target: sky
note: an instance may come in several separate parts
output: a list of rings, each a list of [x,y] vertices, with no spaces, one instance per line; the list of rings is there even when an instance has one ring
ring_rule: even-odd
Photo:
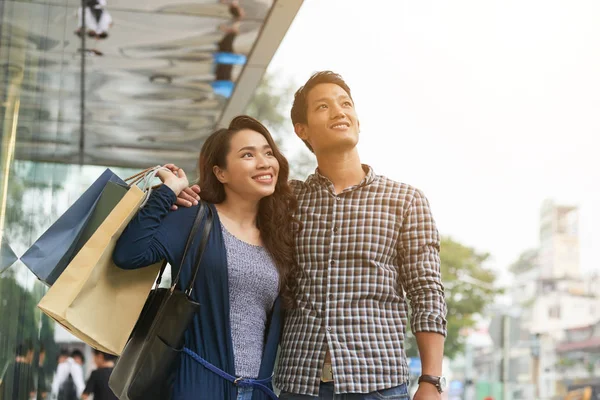
[[[490,267],[504,272],[523,250],[537,246],[541,202],[547,198],[580,207],[581,269],[585,272],[600,271],[600,263],[593,251],[600,247],[600,162],[597,156],[600,140],[600,2],[593,0],[563,1],[543,0],[458,0],[450,2],[383,0],[306,0],[268,69],[282,80],[303,83],[315,71],[329,69],[340,73],[350,85],[361,125],[359,149],[361,161],[372,166],[376,172],[422,189],[429,198],[440,232],[480,251],[491,253]]]

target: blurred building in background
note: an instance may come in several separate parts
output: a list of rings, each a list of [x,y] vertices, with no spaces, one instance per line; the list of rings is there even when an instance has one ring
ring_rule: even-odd
[[[464,400],[482,400],[487,396],[502,400],[506,389],[508,399],[564,399],[568,392],[572,392],[578,388],[600,386],[600,276],[581,274],[579,259],[578,207],[561,205],[548,200],[541,205],[540,221],[539,248],[525,253],[521,258],[518,266],[513,268],[514,280],[506,290],[507,302],[489,309],[489,328],[468,334],[464,366],[468,380],[474,385],[470,395],[465,395]]]

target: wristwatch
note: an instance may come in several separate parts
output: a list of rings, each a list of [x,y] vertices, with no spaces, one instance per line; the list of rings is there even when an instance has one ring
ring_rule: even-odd
[[[445,390],[447,385],[446,378],[442,376],[425,375],[421,375],[418,381],[419,385],[422,382],[428,383],[434,385],[437,389],[439,393],[441,393]]]

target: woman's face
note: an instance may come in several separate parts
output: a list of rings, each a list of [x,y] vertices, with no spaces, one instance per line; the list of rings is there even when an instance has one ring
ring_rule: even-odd
[[[269,144],[263,135],[250,129],[245,129],[234,134],[231,138],[229,152],[226,157],[226,168],[214,167],[214,172],[219,180],[225,185],[228,190],[246,198],[259,200],[264,197],[272,195],[275,190],[279,169],[279,164]]]

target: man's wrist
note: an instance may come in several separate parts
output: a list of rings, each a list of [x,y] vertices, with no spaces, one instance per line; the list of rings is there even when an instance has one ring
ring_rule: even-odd
[[[445,377],[437,375],[424,374],[419,377],[418,381],[419,385],[424,384],[429,386],[433,388],[440,393],[446,390],[446,386],[447,386]]]
[[[436,391],[436,392],[440,392],[439,391],[436,385],[430,382],[422,381],[418,383],[419,387],[426,387]]]

